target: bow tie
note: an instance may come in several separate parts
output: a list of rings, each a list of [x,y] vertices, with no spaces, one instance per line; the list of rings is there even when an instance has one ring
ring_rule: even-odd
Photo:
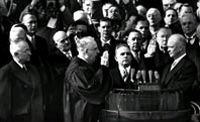
[[[191,43],[191,40],[195,39],[197,37],[195,36],[191,37],[186,37],[187,43]]]
[[[103,47],[103,50],[109,50],[110,44],[106,43],[105,43]]]

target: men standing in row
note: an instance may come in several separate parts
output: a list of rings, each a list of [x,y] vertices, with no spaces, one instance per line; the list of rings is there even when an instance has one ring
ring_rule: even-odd
[[[31,54],[31,51],[28,45],[24,40],[19,39],[10,44],[10,52],[12,56],[13,60],[8,64],[1,68],[0,73],[0,82],[1,86],[0,97],[1,103],[0,111],[0,115],[1,121],[30,121],[37,122],[41,121],[42,122],[44,120],[43,105],[43,98],[41,86],[41,80],[42,80],[38,71],[36,67],[33,65],[29,63]]]

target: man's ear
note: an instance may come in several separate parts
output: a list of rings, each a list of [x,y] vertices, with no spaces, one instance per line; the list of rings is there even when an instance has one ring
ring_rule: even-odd
[[[116,61],[117,63],[117,58],[115,54],[114,58]]]
[[[88,53],[88,49],[87,48],[82,51],[86,54]]]
[[[53,43],[55,46],[56,47],[57,47],[57,43],[53,42]]]
[[[97,29],[100,34],[100,26],[98,26]]]

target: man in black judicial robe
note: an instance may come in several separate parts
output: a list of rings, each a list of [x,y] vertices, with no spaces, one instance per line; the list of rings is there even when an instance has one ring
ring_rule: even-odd
[[[89,37],[84,37],[77,42],[77,49],[79,53],[77,57],[73,58],[68,67],[65,74],[64,89],[64,97],[63,101],[64,105],[64,120],[67,122],[88,122],[97,121],[98,119],[98,115],[100,110],[103,106],[102,103],[104,103],[104,98],[110,89],[111,85],[110,80],[111,82],[111,79],[109,75],[109,70],[104,66],[108,66],[108,54],[104,54],[101,59],[101,64],[102,66],[96,72],[92,64],[93,63],[94,63],[96,57],[99,52],[97,45],[94,39],[94,38],[87,36]]]

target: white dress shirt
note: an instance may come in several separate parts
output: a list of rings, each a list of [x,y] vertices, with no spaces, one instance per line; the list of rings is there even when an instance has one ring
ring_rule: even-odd
[[[170,71],[178,64],[181,60],[182,59],[186,56],[186,53],[183,54],[183,55],[176,59],[174,61],[171,66]]]
[[[129,66],[125,68],[123,66],[119,65],[119,70],[122,77],[122,79],[125,75],[127,76],[122,80],[126,81],[130,73],[131,66]],[[127,72],[127,74],[126,74],[125,73],[125,69]]]

